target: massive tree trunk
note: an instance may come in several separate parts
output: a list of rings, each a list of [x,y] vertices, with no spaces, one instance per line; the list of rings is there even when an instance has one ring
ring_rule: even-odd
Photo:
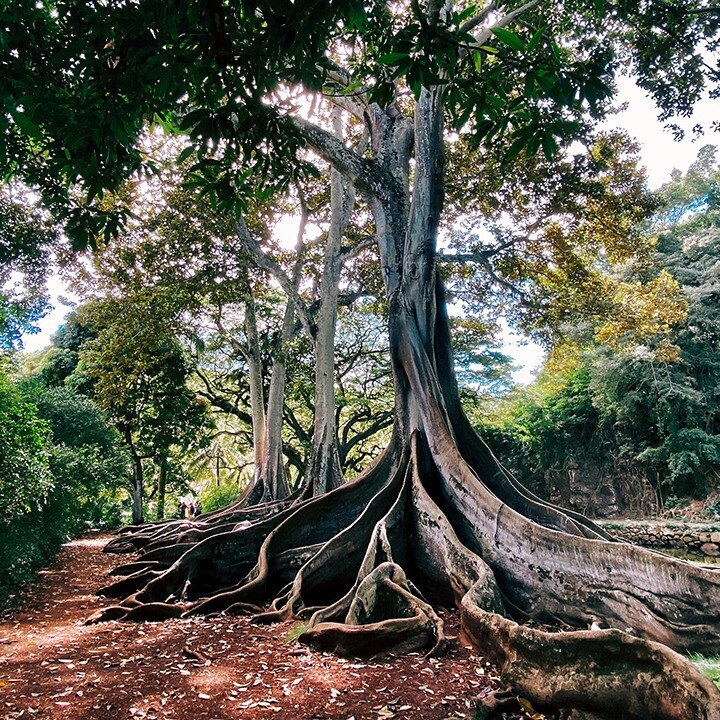
[[[391,359],[395,380],[395,427],[390,446],[365,474],[329,493],[291,505],[259,505],[255,515],[220,515],[192,528],[160,529],[145,545],[140,561],[120,569],[121,579],[103,591],[123,601],[93,618],[145,619],[222,611],[259,613],[262,619],[305,618],[310,628],[299,640],[320,648],[357,656],[421,648],[440,652],[444,641],[442,625],[432,603],[454,604],[460,609],[464,635],[498,665],[507,685],[539,707],[577,708],[605,718],[720,720],[720,693],[678,651],[717,652],[720,640],[720,572],[607,539],[591,522],[538,500],[501,467],[467,421],[458,397],[443,286],[434,263],[436,233],[443,200],[442,92],[423,90],[415,108],[414,125],[395,107],[370,107],[374,161],[354,157],[328,134],[301,124],[308,140],[366,193],[374,214],[390,316]],[[586,630],[598,618],[611,629],[599,631]],[[410,197],[410,159],[416,158]]]

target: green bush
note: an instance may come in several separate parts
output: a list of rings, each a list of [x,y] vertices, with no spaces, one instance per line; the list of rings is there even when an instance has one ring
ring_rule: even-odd
[[[37,408],[29,402],[12,386],[0,367],[0,517],[5,524],[25,516],[41,507],[53,485],[53,479],[49,466],[49,455],[50,433],[48,424],[38,417]]]
[[[235,483],[224,483],[219,486],[215,485],[208,486],[200,493],[199,500],[202,512],[208,512],[225,507],[237,499],[241,492],[241,488]]]
[[[66,388],[48,388],[36,383],[25,383],[20,390],[11,383],[0,366],[0,568],[0,608],[11,606],[24,584],[32,580],[38,569],[49,562],[64,542],[92,527],[115,527],[121,524],[121,498],[126,494],[121,489],[125,482],[127,460],[118,443],[114,431],[108,428],[94,404]]]

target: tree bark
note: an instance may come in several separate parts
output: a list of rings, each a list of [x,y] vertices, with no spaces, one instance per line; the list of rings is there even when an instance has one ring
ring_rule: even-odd
[[[262,365],[255,307],[255,301],[248,278],[246,278],[248,296],[245,305],[245,329],[247,341],[247,350],[248,376],[250,391],[250,400],[253,436],[253,446],[255,465],[255,481],[265,459],[267,450],[266,441],[266,423]]]
[[[135,525],[143,523],[144,473],[142,463],[142,458],[138,453],[132,435],[132,431],[127,427],[123,432],[123,437],[131,455],[132,465],[132,521]]]
[[[286,499],[290,493],[284,465],[282,432],[287,368],[286,354],[288,345],[294,335],[297,315],[295,301],[302,276],[303,258],[305,243],[305,231],[308,215],[304,202],[301,202],[302,213],[298,231],[295,251],[296,255],[291,281],[294,292],[292,297],[288,297],[284,312],[280,336],[274,352],[265,418],[264,453],[257,478],[251,491],[244,496],[243,503],[249,504],[273,502]]]
[[[157,507],[156,518],[159,520],[163,520],[165,513],[165,503],[168,468],[168,463],[166,458],[161,458],[159,465],[159,471],[157,495]]]
[[[342,472],[338,450],[336,418],[335,383],[335,338],[338,310],[339,285],[342,266],[341,253],[341,243],[354,203],[354,196],[340,172],[332,167],[330,203],[331,216],[324,256],[323,271],[320,284],[320,305],[317,316],[313,341],[315,353],[315,408],[313,445],[306,471],[304,497],[322,494],[338,487],[342,481]],[[342,139],[342,127],[339,109],[333,111],[333,123],[335,136]]]

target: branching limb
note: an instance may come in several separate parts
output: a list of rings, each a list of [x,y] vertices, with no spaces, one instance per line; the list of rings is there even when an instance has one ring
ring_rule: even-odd
[[[269,272],[278,282],[293,304],[303,328],[310,338],[313,334],[309,314],[306,306],[298,291],[297,286],[278,263],[262,250],[259,243],[253,238],[242,218],[237,221],[236,228],[238,236],[259,267]]]

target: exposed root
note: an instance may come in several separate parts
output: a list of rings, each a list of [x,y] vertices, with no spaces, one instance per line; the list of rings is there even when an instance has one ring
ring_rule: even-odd
[[[132,575],[142,570],[163,570],[167,568],[169,564],[151,560],[149,561],[145,560],[143,561],[131,562],[113,569],[109,574],[111,576],[125,576]],[[100,591],[98,594],[102,594]]]
[[[684,658],[661,644],[640,640],[618,630],[586,631],[549,633],[521,626],[508,619],[481,610],[469,597],[462,604],[463,628],[468,637],[483,649],[499,667],[502,679],[516,693],[528,699],[538,708],[576,707],[607,719],[646,720],[717,720],[720,716],[720,698],[714,685]]]
[[[323,622],[315,624],[298,638],[299,642],[341,655],[362,657],[377,656],[390,652],[407,652],[430,647],[430,653],[439,651],[444,643],[443,624],[430,605],[417,598],[411,591],[403,570],[393,563],[383,563],[365,578],[358,587],[344,623]]]
[[[85,625],[92,625],[97,623],[123,619],[125,618],[128,612],[128,608],[117,605],[104,608],[95,612],[85,620]]]
[[[655,641],[681,648],[716,648],[720,633],[720,574],[633,547],[592,537],[592,528],[572,521],[570,534],[530,522],[489,490],[458,450],[456,437],[447,429],[444,415],[429,402],[420,413],[432,434],[413,433],[409,446],[396,441],[366,476],[323,496],[304,501],[254,522],[244,520],[213,534],[177,526],[174,542],[155,528],[141,555],[110,588],[114,596],[131,593],[129,598],[89,619],[149,620],[220,612],[257,614],[264,606],[261,619],[309,618],[309,629],[299,640],[315,647],[349,656],[367,656],[421,649],[438,652],[443,642],[443,624],[431,603],[460,606],[465,635],[500,668],[504,682],[538,707],[573,708],[609,718],[656,720],[720,720],[720,693],[682,657]],[[548,633],[518,624],[510,615],[583,628],[597,615],[615,629]],[[620,631],[631,626],[640,638]]]

